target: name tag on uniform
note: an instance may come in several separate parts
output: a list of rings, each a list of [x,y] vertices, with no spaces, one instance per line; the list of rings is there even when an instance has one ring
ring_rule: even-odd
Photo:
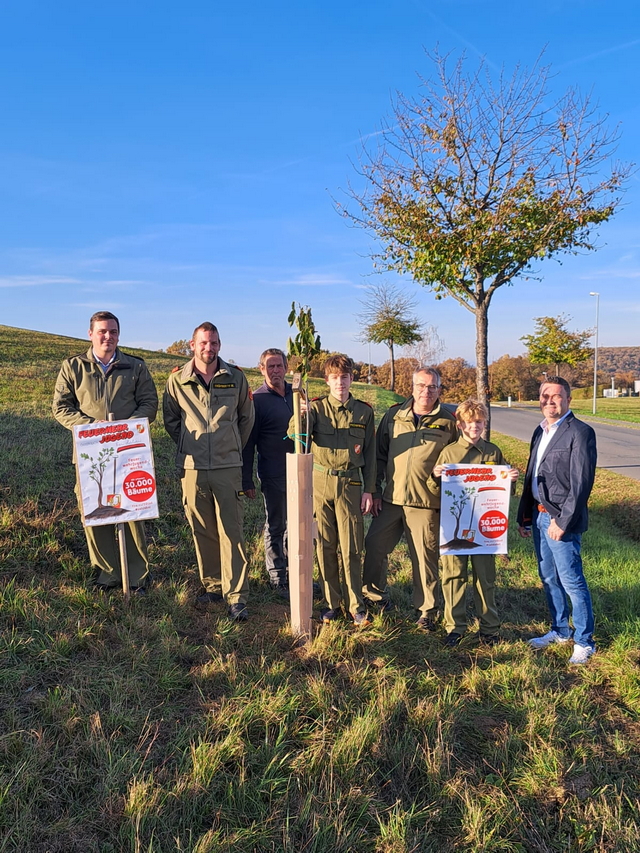
[[[350,425],[351,428],[359,428],[364,430],[365,429],[365,425],[364,424],[352,422]]]
[[[236,387],[234,382],[230,382],[232,383],[213,383],[213,387],[216,388],[234,388]]]

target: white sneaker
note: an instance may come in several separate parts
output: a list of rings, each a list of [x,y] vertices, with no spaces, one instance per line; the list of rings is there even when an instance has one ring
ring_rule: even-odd
[[[540,650],[545,648],[552,644],[558,643],[563,644],[571,642],[572,638],[567,638],[560,636],[556,631],[552,630],[542,636],[530,639],[528,643],[534,650]]]
[[[586,663],[595,652],[595,649],[589,646],[583,646],[578,644],[574,644],[573,654],[569,660],[569,664],[581,665]]]

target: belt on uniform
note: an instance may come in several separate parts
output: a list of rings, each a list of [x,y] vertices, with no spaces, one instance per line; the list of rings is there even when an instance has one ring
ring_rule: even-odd
[[[543,513],[548,513],[548,511],[540,502],[539,504],[538,502],[537,507],[538,512]]]
[[[359,468],[344,470],[339,470],[327,468],[314,462],[313,466],[314,470],[338,477],[343,477],[348,478],[359,477]]]

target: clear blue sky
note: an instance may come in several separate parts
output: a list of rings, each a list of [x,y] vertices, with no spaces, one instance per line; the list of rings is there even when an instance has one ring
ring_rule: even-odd
[[[0,323],[73,336],[85,336],[89,314],[101,308],[115,310],[122,322],[122,343],[157,349],[186,336],[207,318],[219,325],[225,356],[250,367],[266,346],[285,346],[288,330],[286,319],[292,299],[310,305],[324,346],[366,359],[366,348],[356,343],[358,302],[371,279],[370,238],[338,217],[331,201],[352,176],[360,137],[375,132],[389,112],[394,91],[418,94],[418,73],[429,73],[424,49],[466,50],[470,59],[483,54],[494,67],[533,63],[542,47],[555,72],[554,95],[574,84],[593,95],[623,133],[617,156],[637,162],[640,130],[640,11],[636,2],[585,0],[537,3],[422,0],[235,2],[85,2],[23,2],[4,5],[0,14],[1,134]],[[640,179],[632,178],[622,211],[600,229],[600,252],[540,264],[541,284],[521,281],[495,295],[490,322],[490,359],[523,352],[519,337],[533,330],[532,317],[567,312],[573,329],[593,326],[596,305],[588,291],[600,291],[600,343],[605,346],[640,344]],[[451,300],[436,302],[428,291],[414,287],[422,320],[436,326],[446,345],[446,357],[463,356],[474,363],[474,317]],[[385,361],[386,349],[373,347],[373,361]]]

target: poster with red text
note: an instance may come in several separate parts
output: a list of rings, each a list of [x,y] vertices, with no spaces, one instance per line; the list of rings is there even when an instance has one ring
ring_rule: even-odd
[[[81,495],[83,523],[86,527],[157,518],[159,514],[153,456],[148,418],[120,421],[99,422],[83,425],[77,425],[72,429]]]
[[[447,464],[441,479],[440,544],[440,555],[507,554],[507,535],[511,481],[508,475],[509,467],[489,464]]]

